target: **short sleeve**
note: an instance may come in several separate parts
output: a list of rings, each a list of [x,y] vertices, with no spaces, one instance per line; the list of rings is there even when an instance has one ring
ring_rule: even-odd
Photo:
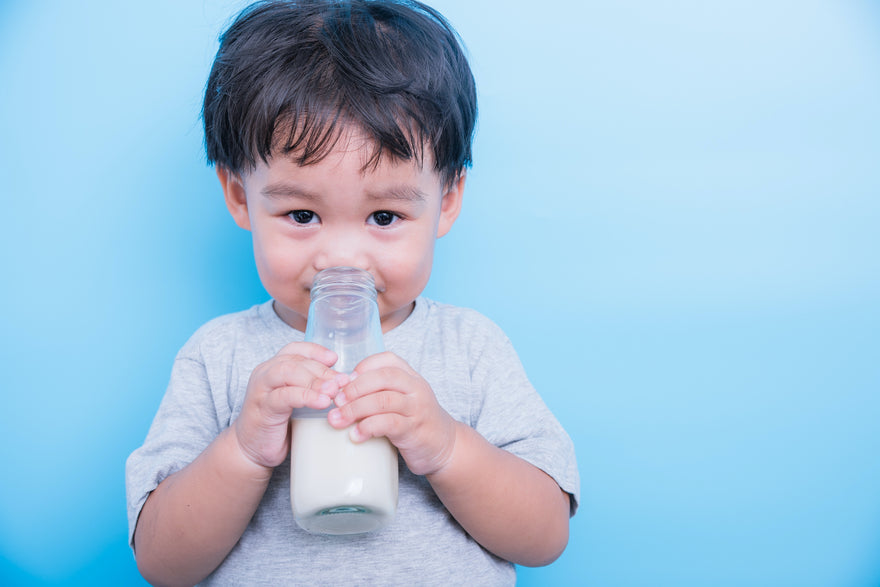
[[[573,442],[532,385],[511,342],[497,326],[491,323],[487,326],[489,334],[484,341],[484,347],[473,354],[472,381],[481,391],[482,400],[475,415],[475,429],[491,443],[512,453],[541,469],[553,478],[562,489],[571,495],[571,515],[575,513],[579,500],[579,479]]]
[[[204,363],[181,352],[173,364],[169,385],[143,445],[131,454],[126,463],[126,486],[129,532],[129,542],[132,546],[135,527],[141,510],[148,496],[165,478],[181,469],[194,460],[216,437],[221,430]]]

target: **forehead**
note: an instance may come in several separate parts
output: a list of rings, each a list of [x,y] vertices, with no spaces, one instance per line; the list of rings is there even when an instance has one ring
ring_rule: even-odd
[[[271,159],[288,158],[303,166],[316,163],[335,154],[346,153],[356,154],[361,157],[364,170],[377,167],[383,162],[402,163],[414,162],[420,167],[431,168],[435,162],[431,147],[415,130],[403,125],[397,128],[403,133],[398,136],[376,136],[358,123],[340,118],[329,122],[318,117],[304,116],[295,121],[283,118],[279,120],[273,133],[270,154]]]
[[[434,169],[430,155],[426,149],[422,158],[403,159],[387,153],[376,155],[377,143],[359,132],[341,132],[334,144],[319,158],[304,163],[301,154],[295,153],[275,155],[264,162],[260,161],[252,171],[243,177],[248,188],[258,190],[268,197],[297,195],[301,197],[312,195],[316,198],[321,194],[338,191],[363,193],[368,196],[377,193],[396,195],[405,200],[420,199],[434,193],[441,193],[442,185],[440,174]]]

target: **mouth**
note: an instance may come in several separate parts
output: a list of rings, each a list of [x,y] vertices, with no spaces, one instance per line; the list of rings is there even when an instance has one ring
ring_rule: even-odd
[[[314,278],[317,273],[313,274],[308,281],[302,283],[301,286],[302,290],[310,296],[312,291],[314,282]],[[370,272],[374,280],[374,285],[377,295],[383,295],[386,291],[386,286],[382,283],[376,282],[376,275]]]

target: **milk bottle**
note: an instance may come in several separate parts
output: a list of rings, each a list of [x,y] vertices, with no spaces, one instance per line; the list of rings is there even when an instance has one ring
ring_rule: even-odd
[[[291,459],[291,500],[294,516],[298,525],[311,533],[326,534],[355,534],[376,530],[390,521],[396,512],[398,485],[398,464],[397,451],[386,438],[373,438],[357,444],[349,440],[349,429],[335,430],[327,421],[328,410],[294,409],[292,420]],[[335,351],[339,358],[333,369],[348,374],[363,359],[384,349],[373,278],[368,272],[348,267],[334,267],[318,272],[313,282],[305,339]]]

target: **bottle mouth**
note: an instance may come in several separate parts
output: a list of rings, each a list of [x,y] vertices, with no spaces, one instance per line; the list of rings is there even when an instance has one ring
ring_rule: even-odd
[[[358,268],[343,266],[338,267],[332,267],[319,271],[314,277],[310,294],[312,299],[329,295],[367,295],[373,299],[377,298],[374,278],[369,272]]]

